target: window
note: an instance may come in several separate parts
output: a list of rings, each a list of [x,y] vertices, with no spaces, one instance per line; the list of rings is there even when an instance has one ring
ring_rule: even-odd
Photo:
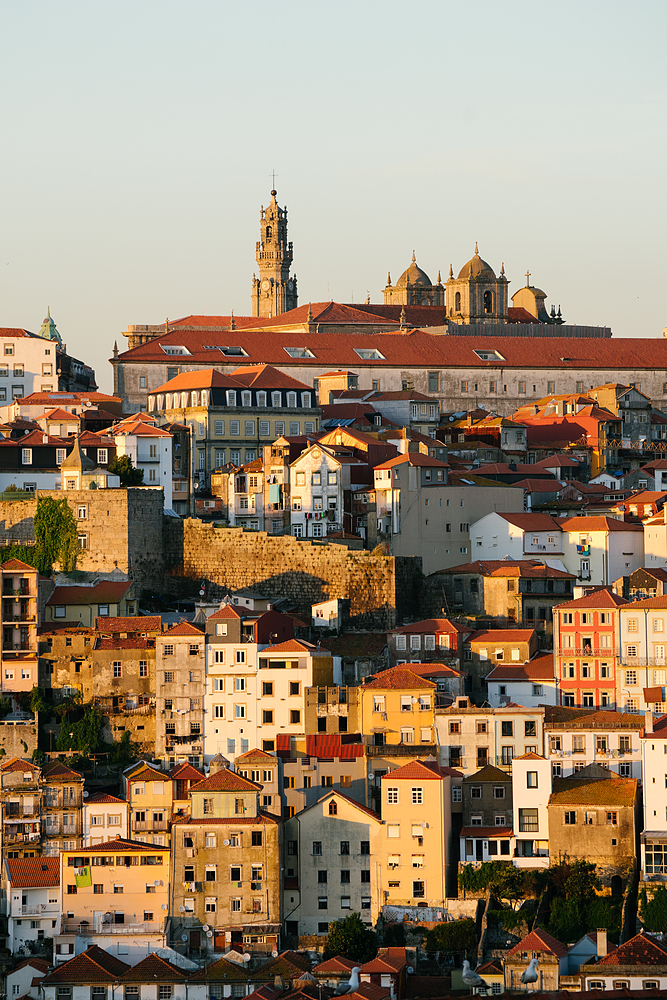
[[[519,808],[519,828],[520,832],[530,832],[537,833],[539,828],[538,821],[538,808]]]
[[[504,737],[513,737],[513,721],[501,721],[501,735]]]
[[[607,825],[618,826],[617,817],[617,812],[612,812],[608,811],[606,814],[606,821]]]
[[[120,678],[122,675],[122,666],[120,661],[114,661],[112,665],[113,675],[114,678]]]
[[[411,792],[411,804],[423,804],[423,788],[419,787],[412,787]]]
[[[313,856],[322,856],[322,842],[312,842],[312,852]]]
[[[32,465],[32,448],[23,448],[22,451],[22,465]]]
[[[538,788],[538,771],[527,771],[527,788]]]

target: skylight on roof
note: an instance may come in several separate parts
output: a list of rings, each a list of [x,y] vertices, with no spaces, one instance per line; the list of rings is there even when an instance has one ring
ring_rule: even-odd
[[[205,350],[219,350],[218,345],[204,345],[203,348]]]
[[[246,351],[240,346],[222,346],[218,349],[226,356],[240,356],[247,357],[248,355]]]
[[[385,356],[377,349],[372,349],[354,348],[355,353],[363,360],[386,360]]]
[[[292,358],[311,358],[315,357],[312,351],[305,347],[284,347],[285,352]]]
[[[505,357],[498,351],[494,349],[474,349],[474,353],[482,360],[487,361],[506,361]]]
[[[161,345],[162,349],[165,354],[170,355],[190,355],[191,352],[184,346],[176,345]]]

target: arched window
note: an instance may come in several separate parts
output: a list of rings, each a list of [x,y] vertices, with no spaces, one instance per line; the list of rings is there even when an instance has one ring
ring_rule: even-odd
[[[199,399],[198,392],[196,391],[192,391],[191,396],[191,405],[194,406],[198,406]]]
[[[267,240],[272,238],[272,228],[269,224],[266,228],[266,238]]]
[[[258,391],[256,395],[257,401],[257,407],[266,407],[267,403],[267,395],[265,391]]]
[[[484,291],[484,313],[489,314],[493,312],[493,293],[490,291]]]
[[[166,396],[166,409],[171,409],[172,407],[172,397],[171,393],[167,393]]]
[[[281,394],[278,390],[272,393],[272,407],[281,407],[282,400],[281,399]]]
[[[332,800],[329,804],[329,815],[337,815],[337,804],[336,802]]]
[[[164,396],[160,394],[157,398],[157,407],[158,411],[163,409],[164,400]]]
[[[457,313],[460,312],[461,308],[461,294],[460,292],[456,292],[455,297],[455,310]]]

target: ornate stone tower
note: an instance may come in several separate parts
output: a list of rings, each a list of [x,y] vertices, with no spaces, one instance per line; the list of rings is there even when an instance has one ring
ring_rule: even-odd
[[[417,264],[414,251],[413,250],[412,261],[393,287],[389,274],[384,293],[384,304],[419,305],[441,306],[445,305],[445,289],[442,284],[439,271],[436,285],[432,285],[430,278]]]
[[[458,278],[454,278],[451,266],[449,278],[446,283],[446,295],[447,315],[450,322],[462,324],[493,323],[506,323],[508,319],[508,282],[502,264],[500,274],[497,278],[490,265],[481,258],[475,243],[475,253],[472,259],[466,263],[459,273]]]
[[[277,205],[275,188],[271,193],[271,202],[267,208],[261,207],[260,220],[260,239],[256,245],[256,259],[259,269],[259,277],[253,274],[252,297],[252,316],[273,317],[297,307],[297,280],[295,274],[292,278],[289,273],[293,258],[292,243],[287,241],[287,206],[283,210]]]

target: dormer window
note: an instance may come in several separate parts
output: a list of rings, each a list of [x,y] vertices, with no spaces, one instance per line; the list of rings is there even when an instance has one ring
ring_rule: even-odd
[[[236,390],[227,390],[227,405],[231,407],[236,407]]]

